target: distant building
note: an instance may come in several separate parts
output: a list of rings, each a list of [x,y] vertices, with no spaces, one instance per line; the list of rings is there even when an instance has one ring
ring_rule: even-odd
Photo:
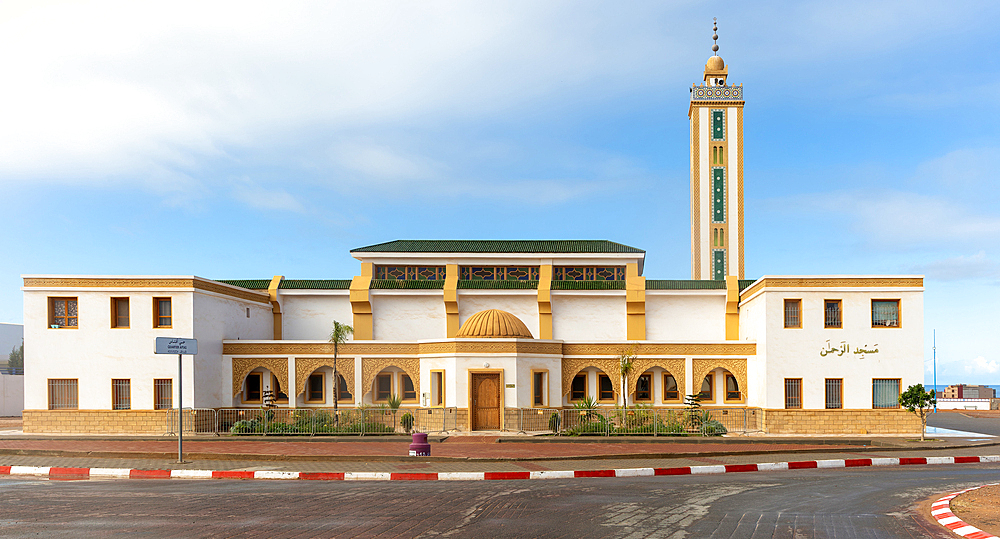
[[[10,351],[13,347],[18,347],[22,344],[24,334],[23,325],[19,324],[0,323],[0,353],[0,362],[5,362]]]
[[[951,385],[945,388],[940,396],[947,399],[962,398],[996,398],[996,394],[995,389],[986,386],[959,384],[957,385]]]

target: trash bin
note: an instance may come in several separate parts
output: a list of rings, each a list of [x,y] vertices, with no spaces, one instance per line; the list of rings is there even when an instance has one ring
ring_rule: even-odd
[[[412,433],[412,442],[409,446],[409,456],[430,456],[430,446],[427,440],[427,433]]]

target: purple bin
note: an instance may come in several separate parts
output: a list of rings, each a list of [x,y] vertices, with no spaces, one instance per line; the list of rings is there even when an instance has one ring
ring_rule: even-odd
[[[412,433],[412,442],[409,446],[409,456],[430,456],[430,446],[427,440],[427,433]]]

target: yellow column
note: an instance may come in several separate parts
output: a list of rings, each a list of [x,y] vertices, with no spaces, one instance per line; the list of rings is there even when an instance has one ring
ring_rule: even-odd
[[[725,323],[726,333],[726,340],[739,340],[739,312],[738,308],[739,300],[739,277],[730,275],[726,277],[727,296],[726,305]]]
[[[552,324],[551,295],[552,264],[540,265],[539,281],[537,293],[537,297],[539,317],[539,339],[553,339]]]
[[[369,291],[373,274],[373,263],[361,263],[361,275],[353,278],[350,287],[350,300],[352,308],[354,332],[353,336],[355,340],[373,340],[373,322]]]
[[[459,266],[456,264],[446,264],[446,273],[443,293],[447,323],[446,338],[454,338],[457,334],[460,328],[459,321],[459,312],[457,296],[457,285],[459,278]]]
[[[269,299],[272,306],[273,324],[273,340],[282,340],[282,315],[279,303],[277,299],[278,291],[280,284],[284,277],[276,274],[270,283],[268,289]]]
[[[626,297],[627,319],[627,340],[646,340],[645,314],[645,277],[638,276],[638,263],[628,263],[626,267]]]

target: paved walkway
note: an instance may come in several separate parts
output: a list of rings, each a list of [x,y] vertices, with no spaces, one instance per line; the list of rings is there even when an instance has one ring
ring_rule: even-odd
[[[432,438],[432,457],[408,457],[408,439],[318,438],[304,440],[300,438],[268,439],[226,437],[185,440],[185,464],[176,463],[177,439],[137,439],[133,437],[16,437],[0,437],[0,466],[42,466],[103,468],[298,471],[307,472],[482,472],[572,470],[649,467],[654,468],[840,459],[946,456],[976,456],[1000,454],[1000,445],[993,441],[954,439],[921,443],[905,439],[875,438],[862,440],[832,439],[662,439],[569,438],[525,439],[499,436]]]

